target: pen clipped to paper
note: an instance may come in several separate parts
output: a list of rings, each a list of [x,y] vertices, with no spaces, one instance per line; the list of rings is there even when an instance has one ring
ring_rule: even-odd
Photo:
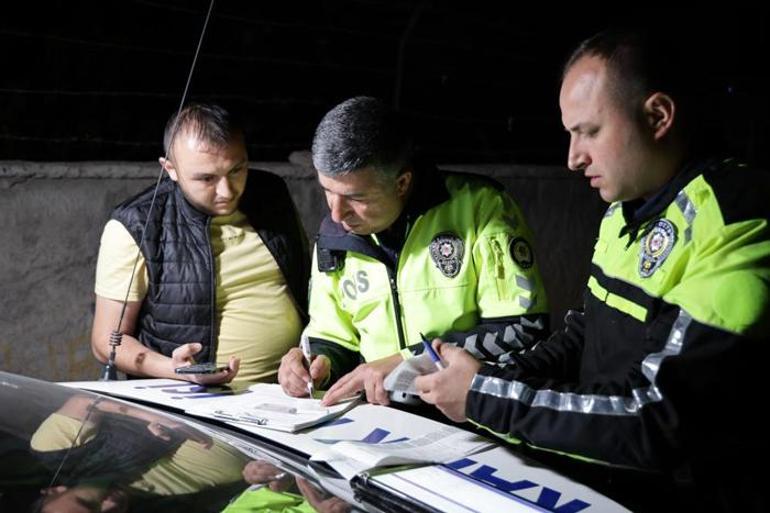
[[[432,347],[431,344],[425,336],[424,334],[420,333],[420,336],[425,350],[429,355],[431,359],[439,370],[443,370],[444,366],[440,358],[440,357]]]

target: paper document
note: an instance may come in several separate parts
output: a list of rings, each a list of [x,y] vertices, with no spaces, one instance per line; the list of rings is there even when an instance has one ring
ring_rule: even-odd
[[[392,371],[388,375],[384,381],[383,385],[385,389],[389,391],[402,392],[414,395],[419,395],[419,391],[414,387],[414,381],[416,377],[432,373],[438,370],[435,363],[426,351],[421,354],[403,361]]]
[[[387,490],[406,495],[446,513],[495,513],[504,511],[508,513],[529,513],[534,511],[541,512],[545,510],[534,505],[528,504],[515,496],[498,492],[490,487],[481,486],[470,479],[460,477],[449,469],[439,466],[429,466],[373,477],[376,483]]]
[[[494,445],[491,441],[473,433],[452,426],[437,424],[437,428],[413,438],[389,443],[372,444],[367,442],[347,441],[338,442],[326,450],[311,457],[313,461],[324,461],[346,478],[350,479],[362,471],[382,466],[416,463],[440,463],[457,459],[486,449]]]
[[[250,395],[247,384],[232,384],[216,386],[205,386],[185,381],[168,379],[133,379],[120,381],[95,381],[63,382],[59,384],[70,387],[103,393],[113,396],[138,400],[160,405],[183,411],[192,406],[217,405],[223,399],[241,395]]]
[[[295,432],[341,415],[357,404],[357,398],[329,406],[321,406],[320,399],[308,398],[297,398],[286,395],[278,384],[256,384],[249,387],[249,394],[224,398],[214,404],[210,403],[190,406],[184,410],[189,414],[231,422],[258,426],[288,432]]]
[[[522,457],[506,446],[495,448],[438,466],[429,466],[381,473],[370,476],[369,481],[371,485],[403,494],[447,513],[487,513],[529,511],[553,511],[589,513],[628,513],[627,509],[588,487],[559,474],[535,462]]]

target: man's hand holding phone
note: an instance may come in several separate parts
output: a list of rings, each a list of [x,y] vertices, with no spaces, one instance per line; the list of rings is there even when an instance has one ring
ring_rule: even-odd
[[[177,348],[173,351],[171,359],[172,367],[176,376],[181,379],[204,385],[216,385],[230,382],[237,374],[239,369],[240,359],[232,356],[227,366],[217,366],[214,362],[195,363],[194,359],[194,355],[200,352],[202,348],[201,343],[188,343]]]

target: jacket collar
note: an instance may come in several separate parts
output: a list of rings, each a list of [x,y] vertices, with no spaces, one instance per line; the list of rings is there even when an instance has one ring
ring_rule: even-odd
[[[660,216],[676,198],[680,191],[697,176],[703,173],[705,169],[719,165],[718,159],[708,159],[704,160],[689,160],[674,177],[658,192],[652,197],[647,200],[640,199],[622,202],[622,212],[625,223],[619,234],[620,238],[630,233],[629,243],[636,239],[640,227],[650,220]]]
[[[181,188],[177,183],[167,177],[163,179],[170,180],[176,202],[184,218],[192,222],[197,223],[204,224],[208,222],[210,215],[199,210],[188,201]]]

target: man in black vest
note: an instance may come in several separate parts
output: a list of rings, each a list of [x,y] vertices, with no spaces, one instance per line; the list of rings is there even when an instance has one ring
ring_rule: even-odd
[[[306,318],[307,286],[309,267],[305,234],[283,180],[265,171],[249,170],[243,132],[228,112],[216,105],[192,104],[170,119],[163,138],[166,157],[159,159],[168,176],[162,180],[151,209],[155,187],[149,188],[115,208],[102,236],[96,275],[96,308],[91,340],[93,354],[103,363],[108,358],[110,333],[117,328],[123,304],[127,297],[125,315],[118,331],[124,334],[116,358],[118,368],[127,374],[146,377],[180,378],[173,369],[197,362],[213,362],[228,368],[218,373],[183,375],[192,382],[207,384],[241,381],[274,381],[281,356],[296,343]],[[129,283],[140,243],[142,248],[130,288]]]

